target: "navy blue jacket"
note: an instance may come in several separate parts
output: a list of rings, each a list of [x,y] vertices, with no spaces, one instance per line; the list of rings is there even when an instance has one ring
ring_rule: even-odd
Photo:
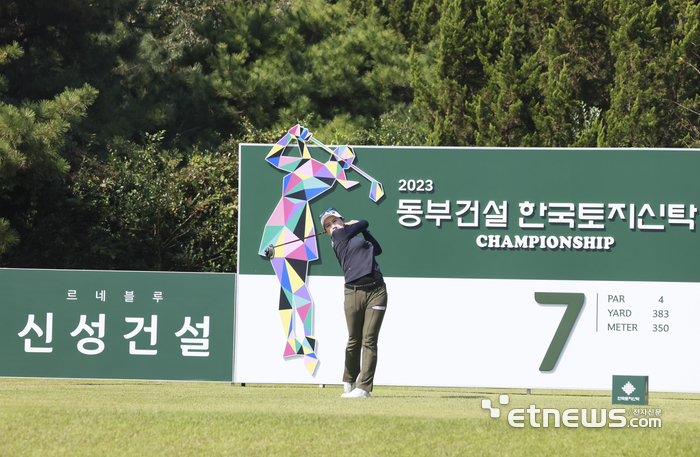
[[[361,220],[354,224],[345,225],[345,227],[336,229],[332,234],[332,245],[343,271],[346,284],[354,281],[375,271],[380,272],[379,266],[374,258],[382,253],[381,247],[368,230],[369,223],[365,220]],[[363,238],[356,236],[362,232]]]

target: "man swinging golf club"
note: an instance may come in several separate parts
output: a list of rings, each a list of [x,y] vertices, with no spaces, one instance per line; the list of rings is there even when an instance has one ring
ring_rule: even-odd
[[[368,230],[369,224],[366,220],[344,222],[344,218],[332,207],[320,215],[322,228],[331,236],[333,248],[344,273],[345,284],[344,299],[344,309],[348,330],[348,339],[345,355],[345,367],[343,377],[343,382],[345,393],[340,396],[347,398],[370,398],[375,374],[377,359],[377,343],[387,304],[387,292],[383,277],[375,258],[383,252],[380,245]]]

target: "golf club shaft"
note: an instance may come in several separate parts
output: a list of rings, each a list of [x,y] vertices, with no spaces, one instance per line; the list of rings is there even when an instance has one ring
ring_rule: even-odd
[[[342,160],[342,158],[337,155],[334,151],[313,137],[311,137],[310,140],[322,148],[327,152],[333,155],[337,158]],[[366,173],[351,163],[346,162],[351,168],[360,174],[367,179],[372,182],[376,182],[376,180]]]
[[[275,248],[299,241],[305,240],[306,239],[311,238],[325,234],[325,232],[322,232],[315,234],[302,238],[297,239],[287,242],[278,245],[272,246]]]

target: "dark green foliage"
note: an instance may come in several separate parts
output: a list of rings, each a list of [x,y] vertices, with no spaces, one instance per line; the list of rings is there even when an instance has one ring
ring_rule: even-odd
[[[688,1],[537,0],[532,2],[480,0],[443,0],[437,21],[415,14],[414,30],[423,30],[414,37],[416,45],[412,53],[412,85],[421,119],[432,128],[429,144],[440,145],[664,147],[698,145],[698,98],[700,94],[700,74],[698,70],[698,5]],[[435,0],[425,0],[414,3],[414,11],[429,11],[436,6]]]
[[[86,160],[72,187],[82,206],[89,209],[95,218],[85,234],[94,243],[90,248],[90,254],[101,267],[111,269],[213,271],[235,271],[235,253],[234,244],[237,222],[237,143],[227,142],[214,152],[192,151],[187,159],[179,151],[162,149],[163,131],[152,135],[146,135],[144,147],[122,140],[110,145],[110,155],[106,161]]]
[[[212,44],[211,53],[204,63],[195,64],[191,70],[192,89],[212,113],[211,124],[221,133],[239,135],[243,132],[242,123],[245,118],[258,128],[269,129],[293,126],[298,119],[314,117],[317,124],[325,124],[339,117],[352,117],[357,125],[366,127],[396,104],[410,102],[408,64],[402,37],[386,25],[387,21],[372,9],[366,14],[351,15],[346,2],[330,4],[322,0],[311,0],[303,2],[278,3],[273,1],[264,1],[250,5],[239,2],[229,2],[220,9],[222,25],[205,33]]]
[[[700,148],[700,96],[697,85],[700,77],[700,5],[688,2],[680,5],[678,19],[678,28],[682,30],[681,37],[674,41],[671,46],[671,54],[678,57],[676,69],[678,77],[677,83],[677,95],[670,102],[675,106],[674,110],[678,120],[678,130],[687,132],[678,144],[687,147]]]
[[[0,255],[6,251],[11,247],[19,243],[19,236],[16,230],[11,228],[8,221],[4,219],[0,219]]]
[[[698,62],[698,52],[700,44],[697,40],[698,7],[687,2],[654,2],[639,0],[623,1],[619,13],[614,16],[613,23],[614,32],[611,37],[610,46],[616,61],[611,97],[610,110],[605,113],[604,124],[598,139],[599,146],[628,147],[659,147],[680,144],[683,126],[687,124],[689,109],[697,111],[697,98],[700,93],[698,74],[689,66],[689,62]],[[678,106],[682,99],[685,106]],[[695,41],[692,45],[688,38]],[[697,115],[690,118],[697,120]]]
[[[19,242],[21,237],[25,243],[31,242],[32,231],[43,215],[40,209],[50,197],[55,196],[68,172],[69,164],[61,153],[65,145],[66,132],[84,116],[88,106],[92,104],[97,96],[97,91],[86,84],[80,89],[66,89],[51,100],[30,101],[26,99],[18,106],[0,101],[0,255]],[[15,44],[0,47],[0,65],[8,64],[9,60],[21,58],[23,51]],[[5,82],[6,78],[0,74],[0,82]],[[7,85],[0,84],[0,90]],[[28,236],[19,234],[26,231]]]
[[[690,0],[267,0],[69,0],[60,2],[10,0],[0,3],[0,252],[3,267],[234,271],[237,221],[237,146],[239,142],[274,143],[295,123],[307,125],[326,144],[433,145],[566,147],[700,147],[700,5]]]
[[[410,25],[408,26],[409,34],[408,38],[412,44],[425,44],[436,39],[439,32],[438,23],[442,15],[442,5],[444,0],[418,0],[414,2],[412,9]],[[458,17],[452,19],[460,19]]]

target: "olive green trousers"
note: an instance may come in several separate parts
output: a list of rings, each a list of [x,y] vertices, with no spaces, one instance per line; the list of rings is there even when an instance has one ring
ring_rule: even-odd
[[[386,284],[369,289],[358,288],[354,289],[345,288],[344,308],[348,330],[348,340],[346,348],[343,381],[349,383],[356,382],[356,387],[368,392],[372,392],[377,360],[377,347],[379,332],[385,315],[387,303],[387,297]]]

